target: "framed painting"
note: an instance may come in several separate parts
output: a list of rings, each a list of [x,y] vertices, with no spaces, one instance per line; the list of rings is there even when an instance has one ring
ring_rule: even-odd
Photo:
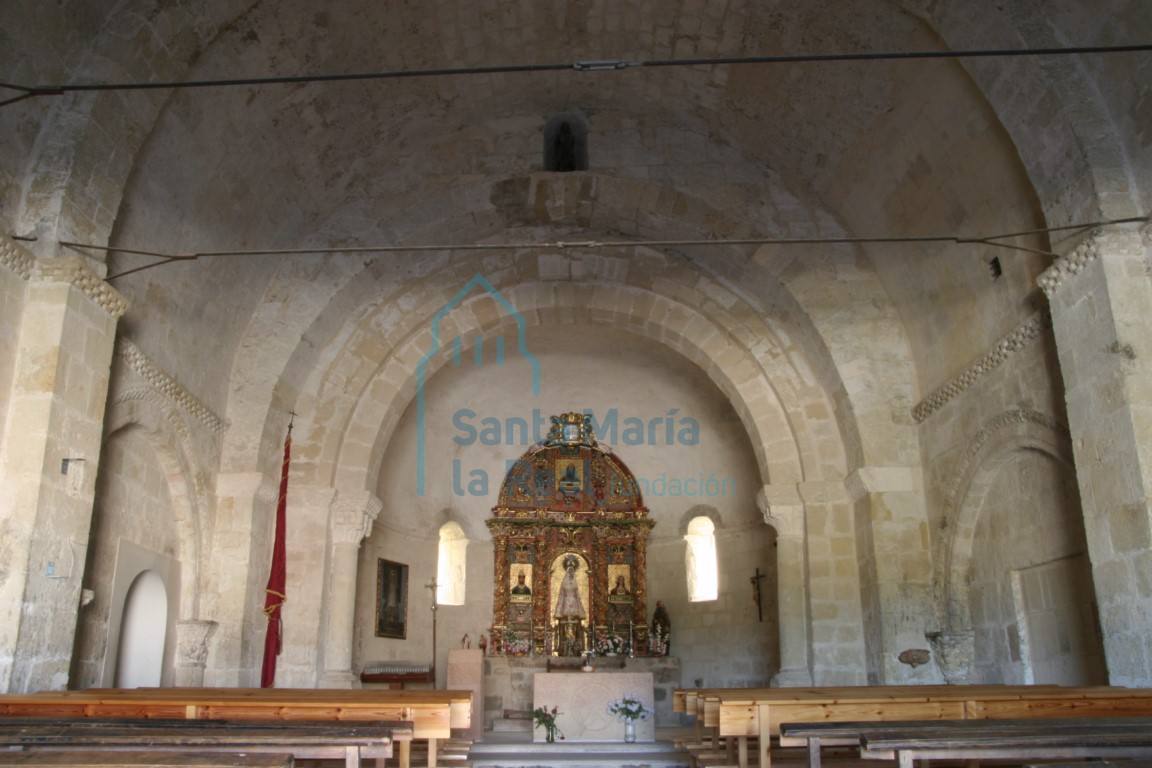
[[[408,565],[378,558],[376,618],[375,636],[402,639],[406,638],[407,623],[406,619],[408,576]]]

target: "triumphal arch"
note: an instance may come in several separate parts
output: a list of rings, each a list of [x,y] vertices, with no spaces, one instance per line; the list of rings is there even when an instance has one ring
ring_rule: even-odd
[[[551,427],[547,438],[524,453],[508,471],[488,525],[494,544],[494,611],[489,653],[494,655],[579,656],[586,653],[648,655],[646,548],[652,525],[634,477],[618,456],[596,442],[590,417],[578,412],[551,417]]]

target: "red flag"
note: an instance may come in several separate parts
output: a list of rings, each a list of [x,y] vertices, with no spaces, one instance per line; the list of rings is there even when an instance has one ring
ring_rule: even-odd
[[[264,610],[269,619],[265,642],[261,680],[261,688],[273,687],[275,678],[276,662],[282,648],[282,632],[281,609],[286,599],[286,545],[285,540],[286,518],[286,500],[288,485],[292,427],[290,423],[285,441],[276,517],[275,534],[270,573],[266,589],[266,602]]]

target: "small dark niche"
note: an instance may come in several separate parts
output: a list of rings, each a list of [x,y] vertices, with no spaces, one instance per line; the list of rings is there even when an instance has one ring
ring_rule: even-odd
[[[557,172],[583,171],[588,169],[587,125],[579,115],[571,114],[563,114],[552,117],[546,124],[544,128],[543,166],[546,171]]]

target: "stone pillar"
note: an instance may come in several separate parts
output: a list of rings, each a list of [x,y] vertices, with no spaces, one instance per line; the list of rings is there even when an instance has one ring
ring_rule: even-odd
[[[1152,646],[1148,641],[1152,628],[1152,523],[1149,500],[1152,495],[1152,322],[1152,253],[1145,232],[1113,231],[1096,235],[1045,271],[1037,281],[1049,300],[1068,407],[1068,415],[1110,683],[1125,686],[1152,685]]]
[[[266,619],[263,613],[264,595],[268,571],[255,565],[269,563],[273,530],[265,525],[256,530],[253,519],[272,520],[279,493],[279,477],[269,478],[258,472],[219,473],[216,479],[216,513],[211,542],[207,548],[207,574],[203,576],[206,587],[201,593],[200,616],[211,616],[218,625],[211,638],[210,652],[211,662],[205,673],[205,685],[212,687],[258,686]]]
[[[772,681],[773,686],[786,687],[811,686],[813,680],[811,666],[809,625],[808,582],[804,508],[795,486],[765,486],[758,494],[757,500],[766,523],[774,528],[777,534],[778,604],[780,635],[780,669]]]
[[[127,309],[127,302],[76,258],[34,260],[9,241],[3,241],[5,280],[12,280],[13,265],[24,267],[16,275],[26,282],[12,361],[12,376],[0,447],[0,691],[20,692],[41,689],[63,689],[67,687],[101,445],[103,420],[117,321]]]
[[[330,521],[331,541],[329,579],[325,602],[328,612],[327,632],[325,638],[323,668],[319,681],[320,688],[349,688],[358,686],[358,678],[352,671],[352,654],[357,586],[358,550],[361,543],[371,532],[374,522],[382,508],[382,501],[366,491],[352,493],[340,491],[332,505]]]
[[[175,686],[180,687],[200,687],[204,685],[204,672],[208,656],[208,643],[217,626],[217,622],[204,620],[181,620],[176,623],[176,635]]]
[[[847,477],[845,484],[855,508],[855,523],[861,584],[864,595],[864,639],[868,668],[868,683],[874,685],[910,682],[923,678],[897,659],[905,649],[926,649],[925,617],[932,614],[932,576],[930,550],[919,483],[914,472],[907,467],[862,467]]]

